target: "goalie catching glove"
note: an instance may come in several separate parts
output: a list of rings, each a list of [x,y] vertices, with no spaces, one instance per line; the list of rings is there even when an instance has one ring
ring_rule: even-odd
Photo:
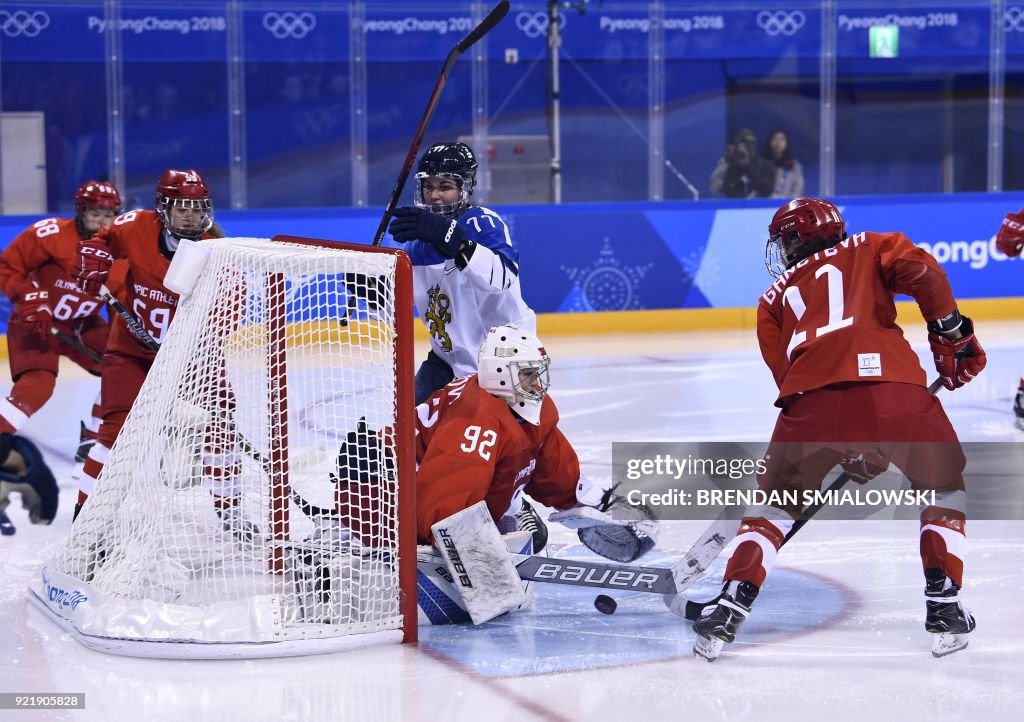
[[[654,548],[660,526],[652,511],[647,506],[630,504],[625,497],[613,493],[617,485],[605,491],[595,506],[580,506],[551,514],[548,519],[578,530],[578,537],[587,548],[603,557],[622,563],[635,561]],[[589,485],[589,481],[581,480],[577,495],[581,500],[586,497],[582,487]]]

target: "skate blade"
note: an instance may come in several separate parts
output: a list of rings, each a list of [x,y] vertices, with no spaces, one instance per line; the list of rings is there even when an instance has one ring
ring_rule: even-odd
[[[940,658],[949,655],[967,647],[968,645],[968,635],[948,632],[944,632],[935,636],[932,643],[932,655],[936,658]]]
[[[697,635],[693,649],[693,655],[702,658],[709,662],[715,661],[721,653],[725,643],[723,640],[715,638],[709,639],[701,635]]]

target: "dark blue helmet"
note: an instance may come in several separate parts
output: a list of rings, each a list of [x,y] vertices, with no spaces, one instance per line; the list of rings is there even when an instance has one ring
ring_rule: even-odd
[[[470,205],[470,197],[476,184],[476,175],[478,163],[471,148],[463,143],[439,143],[429,148],[420,159],[416,175],[415,206],[428,208],[433,212],[452,217],[459,215]],[[452,178],[458,185],[460,192],[458,201],[453,204],[428,204],[424,201],[423,188],[423,181],[431,177]]]

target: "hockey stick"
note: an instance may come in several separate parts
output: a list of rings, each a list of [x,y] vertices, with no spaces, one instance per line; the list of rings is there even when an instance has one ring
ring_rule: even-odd
[[[159,351],[160,345],[131,312],[127,310],[105,285],[101,285],[100,292],[100,297],[122,318],[132,335],[150,350],[154,352]]]
[[[86,345],[78,338],[65,333],[56,327],[50,326],[51,334],[70,347],[85,355],[96,364],[102,360],[102,355]]]
[[[703,575],[726,542],[738,528],[739,520],[721,519],[713,523],[694,543],[686,554],[670,568],[636,566],[581,560],[558,559],[552,557],[513,555],[520,577],[525,580],[599,588],[663,594],[681,594]]]
[[[460,56],[497,25],[506,15],[510,7],[509,0],[501,0],[480,23],[452,48],[447,57],[416,131],[394,188],[388,202],[373,241],[374,246],[381,245],[393,212],[404,189],[405,184],[413,166],[428,125],[437,106],[448,76]]]
[[[852,478],[847,472],[843,472],[829,485],[822,499],[804,510],[801,514],[800,519],[796,520],[781,542],[780,549],[814,516],[826,505],[826,501],[831,493],[843,488]],[[717,605],[721,595],[703,602],[687,601],[685,607],[685,618],[690,621],[694,621],[699,618],[706,607]],[[928,388],[929,393],[935,395],[943,385],[941,379],[935,379]]]
[[[739,520],[721,519],[713,523],[696,541],[685,555],[671,567],[648,567],[540,556],[512,555],[521,579],[541,582],[659,594],[681,594],[702,576],[740,524]]]
[[[100,297],[122,318],[132,334],[151,351],[158,352],[161,344],[155,340],[141,324],[113,295],[104,284],[101,288]],[[270,473],[270,461],[252,446],[250,442],[235,430],[240,449],[261,465],[268,474]]]

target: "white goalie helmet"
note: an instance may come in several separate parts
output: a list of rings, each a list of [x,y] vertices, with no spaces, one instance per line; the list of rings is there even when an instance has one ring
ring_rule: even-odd
[[[491,328],[481,346],[478,358],[478,380],[481,388],[498,397],[504,399],[519,416],[533,425],[539,425],[542,403],[550,384],[549,368],[550,359],[538,338],[529,332],[512,325],[505,325]]]

